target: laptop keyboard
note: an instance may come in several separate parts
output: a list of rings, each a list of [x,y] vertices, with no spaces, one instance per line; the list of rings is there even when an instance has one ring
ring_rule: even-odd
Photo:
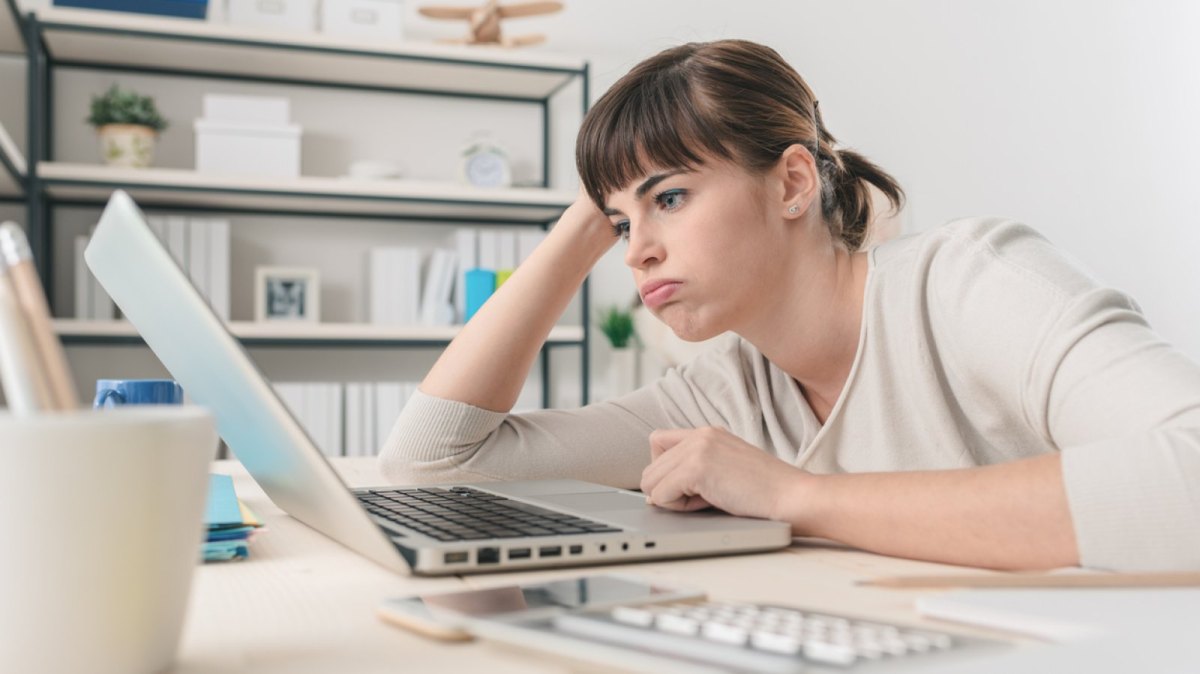
[[[381,489],[355,494],[367,510],[372,514],[441,541],[458,541],[617,532],[621,529],[602,523],[535,506],[466,487],[443,488]]]

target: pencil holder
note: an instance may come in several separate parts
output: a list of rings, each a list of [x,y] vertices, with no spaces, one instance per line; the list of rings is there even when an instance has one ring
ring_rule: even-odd
[[[148,674],[165,670],[173,660],[181,634],[193,570],[199,558],[209,466],[218,445],[213,418],[199,407],[162,405],[17,416],[1,414],[0,531],[5,547],[0,559],[0,662],[5,672]]]

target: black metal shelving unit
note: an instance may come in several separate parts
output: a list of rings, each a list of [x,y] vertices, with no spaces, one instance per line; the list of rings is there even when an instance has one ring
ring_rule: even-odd
[[[552,226],[573,196],[550,190],[551,148],[551,101],[567,86],[579,81],[582,113],[587,113],[590,92],[588,63],[514,53],[500,57],[448,48],[359,46],[315,36],[270,35],[200,22],[81,10],[47,8],[21,16],[13,0],[0,0],[7,5],[27,59],[28,115],[28,168],[19,179],[28,213],[28,231],[43,282],[52,300],[54,209],[61,206],[102,206],[113,189],[125,189],[145,207],[174,207],[199,212],[402,220],[453,225]],[[181,77],[212,78],[261,83],[505,102],[539,109],[541,123],[542,187],[494,191],[401,185],[384,191],[346,189],[337,179],[303,178],[293,181],[236,181],[170,169],[124,170],[53,162],[54,135],[52,125],[54,71],[61,67]],[[442,348],[453,336],[434,338],[316,338],[300,334],[294,337],[239,337],[246,345],[278,347]],[[541,350],[543,406],[550,406],[550,349],[566,346],[580,348],[582,404],[589,399],[589,282],[581,287],[581,332],[548,340]],[[140,344],[136,334],[90,334],[66,331],[62,339],[71,344]],[[0,49],[6,33],[0,24]]]

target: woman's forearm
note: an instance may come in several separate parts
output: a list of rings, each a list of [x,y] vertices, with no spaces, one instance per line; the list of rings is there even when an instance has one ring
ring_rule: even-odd
[[[797,484],[780,500],[780,519],[792,522],[794,534],[827,538],[882,554],[948,563],[1004,569],[1036,569],[1078,565],[1079,554],[1067,502],[1059,454],[1054,453],[1004,464],[959,470],[825,475],[798,474]]]
[[[549,333],[596,262],[613,244],[615,239],[609,231],[607,221],[589,201],[581,200],[570,207],[532,254],[478,311],[446,349],[422,382],[420,388],[429,395],[462,402],[493,411],[508,412],[517,399],[535,358]]]

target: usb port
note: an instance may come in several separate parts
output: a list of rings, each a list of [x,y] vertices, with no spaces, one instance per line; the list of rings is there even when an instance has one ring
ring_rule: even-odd
[[[444,563],[464,563],[468,561],[468,553],[465,551],[459,551],[455,552],[446,552],[444,555]]]
[[[556,557],[561,556],[562,552],[561,546],[549,546],[539,548],[539,557]]]
[[[656,547],[656,543],[653,541],[646,541],[644,545],[646,549],[651,549]]]
[[[477,563],[482,564],[494,564],[500,562],[500,552],[498,547],[484,547],[478,549],[477,556]]]
[[[583,549],[583,545],[572,545],[568,548],[571,555],[575,555],[582,554]]]
[[[518,548],[508,550],[508,557],[510,560],[517,559],[526,559],[531,557],[531,549],[527,548]]]

